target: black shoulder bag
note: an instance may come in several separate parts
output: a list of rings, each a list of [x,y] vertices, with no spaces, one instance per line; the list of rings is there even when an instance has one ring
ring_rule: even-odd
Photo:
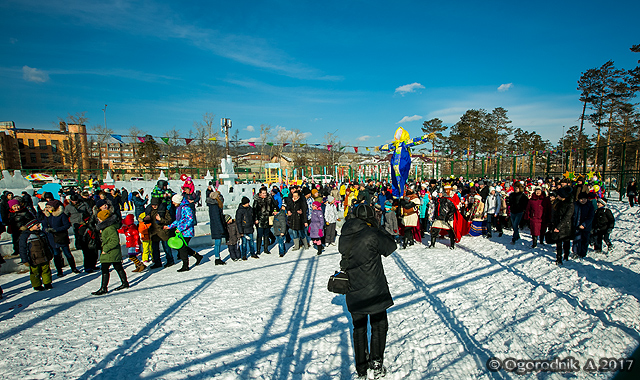
[[[350,288],[349,282],[349,278],[347,273],[343,271],[336,271],[335,274],[331,275],[328,282],[327,289],[331,292],[338,294],[345,294],[349,292]],[[348,264],[348,258],[347,261]]]

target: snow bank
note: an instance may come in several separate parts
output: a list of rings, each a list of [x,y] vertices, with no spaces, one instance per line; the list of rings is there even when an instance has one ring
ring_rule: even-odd
[[[27,275],[4,274],[0,279],[6,298],[0,302],[0,338],[1,372],[6,379],[54,378],[111,379],[350,379],[355,377],[349,316],[343,297],[326,292],[327,278],[338,266],[340,257],[334,245],[318,257],[313,250],[291,252],[279,259],[276,246],[270,255],[215,267],[209,247],[200,250],[209,258],[187,273],[177,273],[175,267],[137,274],[127,262],[127,271],[132,288],[100,297],[89,295],[99,287],[99,274],[68,275],[54,281],[54,290],[38,293],[32,291]],[[640,235],[637,210],[618,202],[610,202],[617,220],[612,238],[616,247],[607,255],[590,254],[585,260],[567,262],[564,267],[553,266],[554,252],[548,245],[532,251],[528,234],[516,247],[509,244],[510,235],[490,240],[467,237],[451,252],[441,240],[431,251],[417,245],[382,259],[395,304],[389,311],[389,332],[385,357],[389,379],[467,379],[526,378],[558,379],[570,376],[579,379],[609,379],[612,374],[579,372],[572,375],[552,373],[524,375],[486,370],[488,358],[545,359],[573,356],[583,364],[588,358],[627,357],[640,342],[640,262],[636,251]],[[116,273],[112,273],[111,289],[119,284]]]

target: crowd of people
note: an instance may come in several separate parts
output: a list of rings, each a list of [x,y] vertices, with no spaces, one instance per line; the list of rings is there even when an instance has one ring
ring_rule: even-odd
[[[425,247],[435,247],[439,237],[449,239],[448,247],[453,250],[463,235],[491,238],[496,234],[501,237],[506,229],[511,230],[513,245],[521,241],[520,230],[525,227],[530,231],[532,248],[545,243],[556,245],[558,266],[571,257],[584,257],[592,244],[596,253],[603,253],[603,242],[611,249],[610,233],[616,223],[601,190],[581,176],[572,181],[567,178],[508,181],[466,181],[462,178],[408,182],[403,198],[393,198],[390,183],[383,181],[350,181],[319,184],[304,182],[300,185],[263,187],[251,199],[243,197],[235,212],[225,213],[229,208],[220,192],[210,183],[203,202],[191,179],[186,177],[179,193],[169,190],[167,181],[159,180],[150,195],[141,190],[131,191],[105,188],[81,191],[71,188],[57,194],[45,193],[36,201],[26,192],[17,196],[5,190],[0,201],[1,232],[6,231],[12,236],[14,255],[20,255],[24,264],[30,266],[33,289],[40,290],[52,287],[49,263],[37,258],[51,256],[58,277],[64,276],[65,259],[72,273],[79,273],[70,245],[69,232],[73,230],[75,249],[83,251],[83,271],[90,273],[99,268],[103,276],[102,287],[95,293],[106,294],[109,269],[112,265],[122,280],[122,288],[128,287],[125,273],[110,243],[119,242],[118,233],[125,236],[128,257],[135,267],[134,272],[171,266],[182,261],[181,272],[189,271],[189,256],[199,265],[203,257],[189,246],[197,223],[196,206],[207,205],[215,265],[226,265],[221,254],[223,238],[228,248],[229,258],[234,261],[259,258],[262,253],[270,253],[270,247],[277,245],[279,256],[284,257],[288,250],[286,243],[293,243],[289,250],[313,249],[319,256],[328,245],[336,244],[336,223],[342,218],[350,218],[359,205],[371,205],[379,227],[384,228],[402,248],[427,241]],[[628,185],[626,194],[632,207],[638,195],[634,178]],[[176,235],[184,241],[175,258],[169,240]],[[112,251],[114,256],[104,255],[104,251]],[[164,251],[164,265],[160,254]]]
[[[251,198],[244,196],[238,205],[226,205],[223,195],[210,182],[203,202],[191,179],[186,177],[179,193],[172,191],[167,181],[159,180],[151,193],[104,188],[81,191],[71,188],[55,194],[45,192],[35,201],[26,191],[17,196],[5,190],[0,201],[0,231],[11,235],[14,252],[29,269],[31,285],[36,292],[53,288],[52,259],[58,279],[65,276],[65,258],[72,274],[81,273],[71,252],[70,232],[73,231],[75,249],[82,251],[84,272],[91,273],[99,270],[102,276],[100,288],[91,294],[106,295],[112,266],[122,282],[113,291],[129,288],[127,274],[124,269],[120,235],[124,237],[127,255],[136,272],[170,267],[181,261],[180,273],[190,270],[190,256],[198,266],[204,257],[188,245],[195,234],[197,206],[207,205],[215,266],[228,264],[221,253],[224,238],[230,261],[258,259],[277,245],[279,257],[284,257],[290,251],[312,248],[320,256],[326,247],[336,244],[337,222],[345,218],[338,250],[342,254],[341,269],[349,273],[351,290],[347,295],[347,306],[352,315],[354,347],[358,375],[363,376],[371,369],[376,377],[384,375],[383,357],[388,325],[385,310],[393,304],[380,258],[394,252],[397,248],[423,244],[426,249],[435,247],[439,238],[449,238],[448,248],[454,249],[463,236],[491,238],[510,232],[512,245],[521,244],[521,229],[529,229],[532,250],[544,244],[555,244],[557,266],[572,258],[585,257],[591,245],[596,253],[604,253],[603,241],[609,252],[613,247],[610,236],[616,221],[599,186],[581,176],[573,180],[556,178],[497,181],[482,179],[477,181],[449,178],[407,182],[403,197],[392,197],[392,185],[385,181],[349,181],[318,184],[305,182],[293,186],[274,185],[270,188],[264,185]],[[632,208],[637,201],[636,182],[631,179],[625,193]],[[371,330],[370,346],[367,333],[368,323]]]

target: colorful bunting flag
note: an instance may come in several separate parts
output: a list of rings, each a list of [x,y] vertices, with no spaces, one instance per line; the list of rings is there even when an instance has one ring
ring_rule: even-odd
[[[249,145],[255,148],[256,148],[256,146],[254,142],[248,142]]]
[[[217,138],[216,137],[212,137],[207,140],[211,141],[217,141]]]
[[[267,145],[271,146],[275,145],[273,143],[269,142],[267,142]]]
[[[117,140],[118,142],[119,140],[119,143],[123,144],[122,137],[121,135],[111,134],[111,137]]]
[[[329,150],[330,152],[333,145],[327,145],[328,152]]]
[[[190,143],[195,139],[189,138],[185,138],[185,144],[188,145],[190,144],[188,143]]]
[[[353,147],[356,154],[357,152],[358,154],[358,147]]]
[[[140,143],[144,143],[146,141],[145,138],[146,137],[138,137],[138,141],[139,139]]]
[[[283,147],[285,147],[290,144],[288,143],[283,143]]]
[[[167,145],[169,145],[169,138],[167,137],[162,137],[161,140]]]

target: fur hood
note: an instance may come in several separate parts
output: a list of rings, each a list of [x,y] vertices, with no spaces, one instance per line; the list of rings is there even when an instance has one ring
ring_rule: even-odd
[[[45,216],[47,217],[52,216],[57,217],[61,215],[64,211],[64,207],[62,206],[61,206],[56,209],[55,209],[51,212],[50,212],[45,209],[42,210]],[[44,202],[39,202],[42,203]],[[45,204],[46,206],[46,201]]]
[[[118,217],[115,215],[111,215],[105,220],[97,224],[97,229],[101,231],[108,227],[112,225],[115,225],[119,223]]]

